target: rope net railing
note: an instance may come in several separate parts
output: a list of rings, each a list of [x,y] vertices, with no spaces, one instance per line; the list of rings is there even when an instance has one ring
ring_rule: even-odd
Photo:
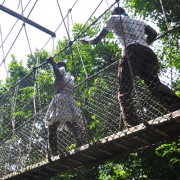
[[[36,164],[46,159],[53,154],[49,149],[48,136],[48,131],[43,120],[53,97],[53,83],[54,79],[47,63],[42,63],[38,68],[34,68],[29,74],[19,81],[6,92],[0,96],[0,102],[1,106],[0,111],[0,178],[14,172],[17,172],[31,165]],[[102,66],[95,65],[96,68],[88,72],[88,68],[81,73],[85,76],[77,84],[74,90],[73,96],[82,112],[84,125],[81,129],[82,133],[83,144],[93,143],[103,138],[124,130],[122,118],[120,115],[123,107],[119,102],[118,97],[119,86],[118,71],[119,61],[123,61],[117,59],[113,60],[109,59],[109,63],[105,63],[105,58],[100,62]],[[170,108],[163,106],[164,99],[159,100],[157,96],[154,96],[152,88],[154,88],[158,91],[158,84],[152,85],[147,83],[141,78],[133,74],[132,91],[129,91],[130,87],[126,85],[125,89],[130,94],[126,100],[127,104],[122,104],[127,108],[126,115],[130,114],[132,119],[139,119],[138,124],[142,124],[145,126],[150,126],[149,121],[159,117],[163,117],[168,114],[170,119],[172,112],[180,109],[179,98],[177,94],[177,101],[169,100],[173,106]],[[163,84],[159,84],[165,93],[171,89],[174,93],[179,94],[180,73],[178,67],[180,66],[179,62],[175,61],[171,63],[165,59],[164,55],[160,48],[163,47],[162,41],[155,43],[154,48],[158,56],[161,68],[159,74],[160,79]],[[58,155],[63,156],[78,146],[75,135],[67,128],[62,131],[58,131],[57,135]],[[76,64],[79,71],[82,67],[79,62]],[[131,80],[127,77],[125,81],[128,85]],[[105,55],[104,47],[99,54]],[[84,62],[83,67],[88,67],[89,63]],[[80,72],[77,72],[77,81]],[[169,67],[168,64],[173,64],[174,66]],[[69,46],[73,49],[73,43]],[[132,129],[128,126],[127,131]],[[168,33],[162,37],[168,36]],[[144,73],[147,71],[143,69]]]
[[[41,97],[40,96],[41,104],[37,105],[37,113],[34,114],[33,98],[34,86],[25,86],[23,82],[19,85],[19,90],[16,96],[16,106],[12,112],[11,109],[11,103],[14,98],[15,90],[7,95],[7,94],[1,96],[1,121],[2,121],[0,153],[0,174],[3,176],[42,161],[47,158],[48,152],[47,146],[48,144],[48,134],[44,124],[43,119],[47,110],[47,107],[52,97],[51,85],[50,87],[46,82],[41,85],[40,91]],[[119,117],[119,112],[120,110],[117,95],[118,86],[117,71],[117,66],[118,62],[115,62],[95,75],[88,79],[88,90],[83,88],[84,83],[75,89],[75,99],[80,102],[80,98],[86,97],[85,104],[78,103],[83,107],[83,111],[86,121],[86,131],[84,134],[85,139],[84,144],[97,141],[102,138],[113,134],[117,132],[121,131],[121,121]],[[168,113],[151,94],[139,78],[136,78],[137,93],[140,98],[141,103],[141,107],[143,107],[144,111],[142,122],[151,120],[157,117],[162,117]],[[64,155],[75,147],[75,139],[72,133],[68,131],[58,131],[58,152],[60,155]],[[141,115],[138,102],[137,101],[137,97],[132,90],[133,103],[137,114]],[[21,92],[26,90],[32,95],[25,99],[21,96]],[[79,88],[85,89],[81,93],[81,97],[79,97],[77,92]],[[9,123],[12,119],[14,114],[15,128],[13,129],[12,123]],[[49,98],[46,99],[42,96],[47,93],[51,94]],[[22,114],[25,114],[26,119],[21,119]],[[37,102],[39,100],[37,96],[35,96]],[[28,77],[32,79],[32,76]]]

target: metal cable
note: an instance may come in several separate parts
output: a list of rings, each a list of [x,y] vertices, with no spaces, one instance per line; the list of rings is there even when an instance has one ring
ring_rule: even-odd
[[[13,42],[8,51],[6,54],[6,55],[3,59],[0,65],[1,66],[6,59],[9,54],[9,53],[14,45],[22,30],[23,26],[23,24],[19,31]],[[27,17],[29,17],[31,12],[32,12],[32,9],[35,7],[33,6],[31,10]],[[35,5],[37,1],[38,0],[36,0]],[[14,26],[13,25],[13,27],[14,27]]]
[[[53,56],[55,57],[66,50],[76,41],[89,29],[96,23],[97,23],[97,22],[103,15],[107,13],[108,10],[116,4],[116,2],[112,4],[108,9],[103,12],[105,13],[103,13],[94,21],[82,32],[77,35],[74,39],[75,40],[71,41],[72,42],[68,44],[70,45],[68,45],[58,53]],[[43,62],[43,63],[36,67],[37,68],[39,68],[46,64],[47,64],[47,62]],[[14,86],[13,84],[13,87],[22,81],[20,79]],[[23,81],[24,78],[26,77],[22,78]],[[50,40],[49,38],[48,42]],[[62,21],[61,24],[63,23]],[[27,74],[26,76],[28,76]],[[99,8],[99,5],[98,6]]]
[[[77,50],[80,57],[81,62],[84,70],[85,72],[86,78],[88,78],[88,74],[86,69],[84,63],[80,50],[78,46],[78,44],[76,44]],[[74,25],[71,12],[70,13],[72,25],[73,28]]]
[[[28,44],[31,55],[33,58],[33,53],[32,52],[30,43],[27,32],[26,28],[26,24],[24,20],[24,15],[23,10],[24,12],[23,7],[22,0],[20,0],[21,4],[20,2],[22,11],[23,22],[23,25],[25,32]]]
[[[1,37],[2,49],[3,59],[4,57],[4,47],[2,42],[3,42],[2,30],[1,25],[0,23],[0,31]],[[7,76],[5,77],[8,77],[8,73],[5,61],[4,63],[5,71]]]
[[[121,15],[118,16],[120,16],[120,20],[122,29],[122,33],[124,44],[125,49],[125,53],[126,55],[129,68],[132,80],[132,82],[137,98],[139,103],[138,103],[140,107],[140,110],[142,115],[142,119],[144,123],[144,124],[148,126],[149,124],[148,122],[144,121],[145,117],[144,119],[144,114],[141,101],[138,93],[137,92],[136,86],[135,83],[135,79],[131,65],[130,58],[129,60],[128,50],[127,50],[125,38],[124,33],[122,21]],[[119,8],[119,4],[118,2],[118,6]]]
[[[76,1],[66,15],[58,26],[55,30],[56,33],[59,28],[60,28],[64,21],[68,16],[70,10],[72,10],[78,1],[79,0],[76,0]],[[50,41],[52,37],[50,37],[41,49],[40,52],[42,52],[42,51],[49,42]]]
[[[58,1],[58,0],[55,1],[57,2],[60,13],[61,17],[63,21],[64,26],[69,40],[70,42],[70,36],[65,22],[64,19],[60,5]]]
[[[0,49],[1,47],[5,42],[9,36],[16,25],[19,20],[18,18],[8,33],[4,40],[0,46]],[[25,10],[28,6],[31,0],[29,0],[29,1],[24,10],[25,12]]]
[[[171,36],[172,35],[168,34],[169,45],[170,51],[170,63],[171,75],[170,80],[171,78],[170,83],[171,81],[171,86],[170,86],[172,89],[172,55],[171,51],[172,53],[171,40]],[[162,0],[158,0],[160,1],[160,3],[164,17],[167,29],[168,32],[169,29],[168,23],[165,11]]]

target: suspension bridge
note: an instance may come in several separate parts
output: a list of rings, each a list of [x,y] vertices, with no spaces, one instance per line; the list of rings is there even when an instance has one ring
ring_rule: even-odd
[[[85,127],[82,129],[84,137],[84,144],[77,147],[74,135],[69,130],[58,131],[58,155],[49,159],[50,150],[48,148],[48,133],[43,121],[47,109],[50,102],[53,97],[52,85],[53,84],[51,70],[46,61],[39,63],[27,74],[15,82],[8,90],[3,92],[0,96],[0,105],[1,103],[0,113],[0,179],[48,179],[61,173],[65,172],[69,172],[75,169],[81,168],[95,164],[100,164],[107,160],[128,155],[133,152],[173,140],[178,138],[180,134],[180,108],[178,103],[175,111],[170,112],[159,103],[158,99],[153,96],[149,90],[148,86],[138,77],[134,77],[133,89],[131,93],[136,113],[140,120],[140,124],[126,129],[122,129],[122,121],[120,117],[120,105],[118,101],[118,65],[119,59],[109,63],[90,74],[85,66],[83,59],[81,59],[81,65],[79,65],[83,70],[84,78],[79,81],[75,87],[73,96],[82,110],[84,118]],[[74,45],[78,39],[107,14],[110,8],[114,6],[117,2],[115,2],[101,15],[86,28],[84,26],[80,33],[72,41],[68,35],[69,42],[56,56],[72,51]],[[178,83],[179,71],[170,66],[170,73],[161,72],[161,81],[175,91],[179,90],[172,87]],[[33,26],[54,36],[56,35],[47,29],[25,18],[23,23],[28,23]],[[9,12],[17,18],[21,19],[21,16],[1,5],[1,10],[9,14]],[[157,40],[167,36],[179,27],[175,28],[162,33]],[[74,67],[74,74],[78,77],[80,72]],[[5,63],[6,56],[4,57],[1,64]],[[168,84],[167,82],[168,78],[172,81]],[[73,10],[74,4],[68,14]],[[62,15],[63,20],[60,24],[64,24],[64,20]],[[82,50],[78,48],[78,53]]]

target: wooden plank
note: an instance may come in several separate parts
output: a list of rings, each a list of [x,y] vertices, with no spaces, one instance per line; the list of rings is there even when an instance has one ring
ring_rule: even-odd
[[[140,142],[145,143],[143,144],[149,145],[149,142],[139,137],[135,136],[132,138],[135,139]]]
[[[79,154],[84,157],[88,158],[92,160],[96,160],[97,158],[94,157],[94,156],[83,153]]]
[[[144,147],[146,148],[152,145],[163,141],[164,140],[180,136],[180,126],[178,122],[176,122],[180,120],[180,111],[176,111],[176,112],[169,114],[163,116],[149,121],[150,126],[147,127],[142,124],[138,125],[127,130],[115,133],[107,137],[100,139],[98,142],[87,144],[78,148],[74,149],[65,156],[57,157],[51,164],[46,159],[39,163],[28,167],[19,171],[20,172],[15,172],[3,177],[3,179],[15,179],[26,177],[27,173],[30,174],[36,174],[36,171],[45,171],[48,167],[57,169],[58,166],[59,172],[66,172],[72,170],[73,168],[77,168],[95,163],[99,163],[103,161],[107,160],[111,158],[120,157],[135,150],[140,149]],[[58,173],[57,171],[54,171],[54,175]],[[87,156],[87,158],[82,158],[82,156]],[[44,176],[41,173],[40,178]],[[45,174],[44,177],[48,178]],[[155,134],[154,132],[158,132]]]

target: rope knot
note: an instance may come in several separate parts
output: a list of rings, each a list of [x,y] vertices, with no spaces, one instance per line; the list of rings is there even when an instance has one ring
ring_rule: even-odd
[[[73,45],[73,41],[69,41],[69,46],[72,46]]]
[[[68,10],[69,14],[72,10],[72,8]]]
[[[33,72],[37,72],[35,71],[39,68],[37,67],[33,67]]]

